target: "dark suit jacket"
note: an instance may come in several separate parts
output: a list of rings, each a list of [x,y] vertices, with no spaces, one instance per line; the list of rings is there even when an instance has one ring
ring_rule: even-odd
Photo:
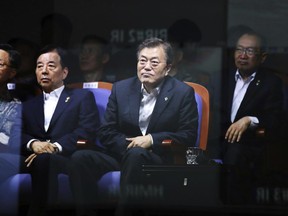
[[[182,82],[168,76],[167,76],[160,91],[150,121],[147,131],[147,134],[151,134],[153,138],[153,151],[162,156],[161,143],[164,139],[172,139],[183,144],[193,146],[195,144],[197,136],[198,118],[197,105],[195,100],[194,89]],[[99,138],[102,144],[107,148],[108,152],[120,160],[127,147],[126,137],[143,136],[138,125],[139,119],[139,111],[142,94],[141,93],[141,83],[137,77],[131,78],[114,83],[111,95],[108,103],[104,122],[99,131]]]
[[[95,142],[98,126],[99,128],[99,116],[93,93],[87,90],[79,89],[70,89],[64,88],[63,92],[62,92],[48,129],[46,133],[44,126],[44,103],[43,94],[37,96],[23,103],[22,114],[22,128],[21,151],[22,156],[32,154],[25,148],[30,139],[37,139],[42,141],[49,140],[52,142],[58,142],[63,148],[62,155],[71,155],[76,149],[76,144],[78,139],[84,139]],[[11,140],[11,145],[14,145],[14,152],[16,148],[15,145],[17,137],[16,134]]]
[[[256,74],[255,78],[250,84],[245,95],[236,115],[234,122],[245,116],[254,116],[258,118],[259,122],[259,127],[265,129],[267,133],[272,132],[272,130],[278,127],[280,123],[283,105],[283,97],[282,82],[280,78],[268,71],[260,68]],[[234,90],[236,84],[234,76],[231,76],[230,85],[228,89],[229,90],[225,89],[226,95],[223,96],[223,100],[225,101],[222,114],[223,118],[222,125],[223,137],[231,123],[230,117]],[[241,140],[245,144],[257,144],[257,140],[259,140],[256,135],[255,130],[248,130],[248,131],[244,133]]]

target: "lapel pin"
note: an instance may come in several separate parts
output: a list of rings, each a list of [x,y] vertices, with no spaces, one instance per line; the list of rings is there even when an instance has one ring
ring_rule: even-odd
[[[257,80],[256,85],[258,86],[260,84],[260,80]]]
[[[65,101],[66,104],[70,99],[70,97],[67,97]]]
[[[168,97],[165,97],[164,100],[167,101],[168,99]]]

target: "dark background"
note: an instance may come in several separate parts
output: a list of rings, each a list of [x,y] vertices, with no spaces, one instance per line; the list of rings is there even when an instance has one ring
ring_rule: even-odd
[[[71,21],[73,28],[71,37],[66,40],[68,49],[76,55],[83,35],[96,34],[105,38],[112,44],[112,54],[122,62],[125,67],[114,66],[113,72],[124,78],[128,74],[136,74],[135,45],[147,37],[157,36],[167,40],[167,30],[172,23],[179,19],[186,18],[194,22],[201,30],[202,38],[199,44],[200,48],[199,56],[195,62],[195,70],[208,74],[211,86],[211,119],[208,144],[208,150],[213,152],[219,144],[217,139],[219,132],[218,122],[219,118],[219,102],[221,98],[222,84],[227,79],[231,62],[229,51],[234,45],[234,37],[243,26],[252,28],[266,37],[266,48],[270,55],[265,64],[281,77],[288,87],[288,17],[288,0],[282,0],[153,0],[139,1],[135,0],[6,0],[0,0],[0,42],[4,43],[15,37],[25,38],[35,42],[41,46],[41,19],[49,13],[59,13],[64,15]],[[273,166],[281,166],[287,170],[287,165],[280,160]],[[279,149],[280,158],[285,157],[287,151]]]

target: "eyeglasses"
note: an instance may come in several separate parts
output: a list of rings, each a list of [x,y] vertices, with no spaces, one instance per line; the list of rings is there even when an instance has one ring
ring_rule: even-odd
[[[246,55],[251,57],[256,55],[260,53],[260,51],[258,50],[253,49],[255,48],[243,48],[239,47],[235,49],[235,52],[238,54],[243,55],[241,54],[246,54]]]
[[[11,66],[5,63],[0,63],[0,69],[6,68],[5,67],[5,66],[9,67]]]
[[[80,50],[80,55],[99,55],[101,52],[99,49],[95,48],[84,48]]]
[[[145,66],[147,66],[145,65],[149,62],[152,68],[154,68],[158,67],[159,63],[160,64],[162,63],[157,60],[151,60],[143,59],[139,59],[138,61],[140,65]]]

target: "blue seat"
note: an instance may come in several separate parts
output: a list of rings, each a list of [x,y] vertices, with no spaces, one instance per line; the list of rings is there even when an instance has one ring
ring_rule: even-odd
[[[99,193],[101,193],[101,197],[105,198],[105,202],[107,197],[109,201],[116,201],[118,196],[119,196],[120,186],[120,171],[112,171],[103,175],[101,179],[98,182]],[[100,116],[104,117],[104,114],[109,97],[109,96],[111,92],[105,92],[105,89],[95,89],[87,88],[90,90],[94,93]],[[198,131],[199,136],[197,138],[196,145],[199,146],[200,144],[200,137],[202,120],[203,104],[203,100],[200,94],[196,92],[195,95],[195,99],[196,99],[199,116],[198,123],[199,124]],[[99,101],[99,98],[101,98],[101,101]],[[107,100],[104,98],[107,97]],[[98,97],[98,102],[97,100]]]
[[[9,192],[9,196],[0,196],[0,203],[1,207],[0,214],[7,214],[17,215],[17,205],[28,205],[31,195],[31,175],[26,173],[22,174],[17,174],[7,179],[4,183],[0,185],[0,192]],[[78,87],[88,89],[94,94],[98,109],[101,123],[102,122],[106,108],[107,104],[111,91],[112,84],[101,82],[98,86],[98,81],[96,86],[95,83],[86,83]],[[59,186],[58,193],[58,200],[55,202],[61,205],[74,205],[72,193],[70,189],[69,180],[68,176],[64,174],[59,174],[58,179]],[[109,183],[109,179],[111,179],[111,185],[117,178],[119,174],[107,173],[99,183],[101,188],[107,183],[105,182]],[[98,140],[95,145],[101,145]],[[105,88],[100,88],[103,86]],[[104,189],[103,191],[108,191]],[[21,194],[21,196],[18,195]]]
[[[108,198],[112,198],[113,196],[113,199],[118,196],[118,190],[120,182],[119,183],[120,172],[116,171],[117,172],[111,172],[107,173],[102,177],[98,183],[100,192],[101,192],[101,196],[105,196]],[[87,88],[84,84],[84,88],[90,91],[94,94],[95,99],[99,113],[100,118],[100,122],[102,122],[104,117],[104,115],[111,91],[112,90],[101,88],[91,88],[91,84],[90,86],[89,84]],[[58,202],[62,205],[69,205],[73,204],[73,197],[69,184],[69,180],[68,176],[64,174],[60,174],[58,177],[59,185],[59,189]],[[103,147],[99,141],[97,139],[96,144],[96,145],[100,146],[102,149]],[[83,142],[79,141],[79,145],[86,145],[85,141]]]
[[[107,201],[112,202],[116,201],[119,195],[120,187],[120,171],[113,171],[107,173],[103,175],[101,179],[97,182],[99,190],[99,194],[101,194],[101,199],[103,196],[103,201]],[[17,197],[19,189],[25,200],[29,200],[31,189],[31,179],[30,174],[18,174],[8,179],[3,186],[14,195],[13,196]],[[112,84],[107,89],[101,88],[95,88],[88,85],[87,89],[93,92],[95,97],[100,117],[100,121],[103,121],[104,114],[111,92]],[[62,205],[74,205],[72,193],[70,189],[68,176],[64,174],[59,174],[58,178],[59,186],[58,203]],[[203,143],[203,138],[199,135],[203,133],[203,117],[204,105],[205,101],[201,95],[195,89],[195,94],[199,116],[199,122],[197,142],[197,146],[203,147],[201,144],[201,140]],[[85,85],[81,84],[79,87],[85,88]],[[101,145],[99,141],[97,141],[96,145]],[[207,123],[205,127],[208,127]],[[206,143],[204,147],[206,148]]]
[[[102,197],[103,195],[111,201],[117,200],[118,195],[119,197],[120,185],[120,171],[112,171],[103,175],[101,179],[98,181],[98,185],[99,191],[101,194]],[[202,115],[203,105],[202,97],[197,93],[195,93],[195,99],[196,99],[199,116],[198,123],[199,125],[198,130],[198,134],[200,134],[201,130]],[[200,145],[200,136],[198,135],[196,143],[196,147]]]

